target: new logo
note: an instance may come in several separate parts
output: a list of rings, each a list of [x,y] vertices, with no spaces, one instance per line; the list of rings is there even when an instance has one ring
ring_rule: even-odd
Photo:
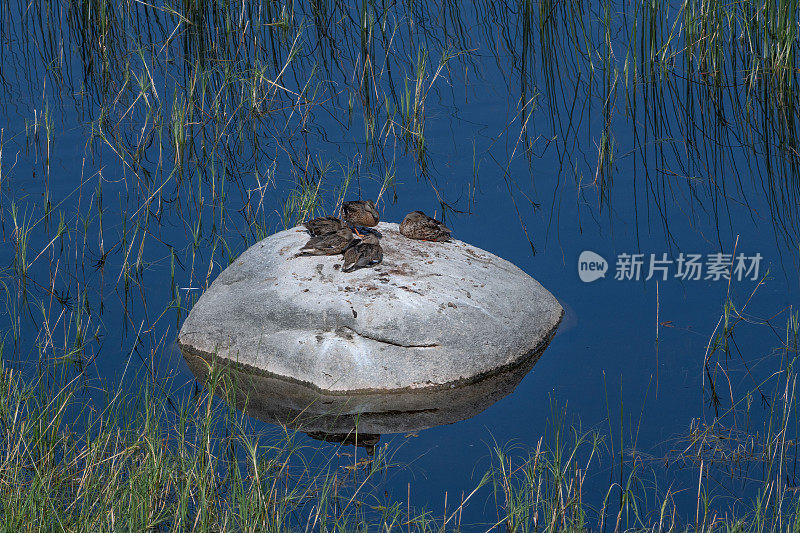
[[[585,250],[580,255],[578,261],[578,273],[581,281],[588,283],[604,277],[608,269],[608,263],[603,257],[596,253],[591,251]]]

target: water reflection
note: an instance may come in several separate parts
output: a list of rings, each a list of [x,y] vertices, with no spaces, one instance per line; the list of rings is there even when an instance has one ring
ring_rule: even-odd
[[[252,417],[269,423],[286,425],[306,433],[316,439],[357,445],[369,448],[378,443],[381,434],[414,432],[440,425],[454,423],[474,416],[513,392],[519,383],[537,362],[549,344],[552,337],[542,347],[522,358],[522,362],[500,372],[466,384],[446,387],[436,390],[411,390],[395,393],[330,394],[300,382],[292,382],[255,371],[251,367],[219,360],[224,366],[230,388],[218,396],[234,399],[236,407]],[[189,367],[201,382],[208,383],[212,363],[195,354],[182,352]]]

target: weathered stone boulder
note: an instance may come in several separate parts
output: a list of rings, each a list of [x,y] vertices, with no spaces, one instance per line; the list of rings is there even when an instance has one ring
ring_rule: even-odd
[[[329,395],[388,394],[430,391],[466,385],[521,365],[541,352],[553,336],[564,311],[555,298],[536,281],[510,262],[458,240],[446,243],[413,241],[399,234],[397,223],[380,223],[376,229],[382,234],[383,264],[349,273],[340,272],[341,256],[294,257],[309,235],[300,227],[280,232],[250,247],[216,279],[195,305],[179,332],[179,347],[195,369],[200,359],[233,364],[239,373],[265,377]],[[391,411],[391,400],[380,407]]]

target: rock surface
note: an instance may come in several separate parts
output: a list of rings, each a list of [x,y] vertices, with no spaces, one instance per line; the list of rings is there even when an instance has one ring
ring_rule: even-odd
[[[525,362],[548,345],[564,313],[556,299],[536,281],[514,265],[490,253],[457,240],[443,243],[410,240],[399,234],[397,223],[381,223],[375,229],[382,233],[383,264],[345,274],[340,271],[342,256],[294,257],[309,236],[301,226],[280,232],[250,247],[218,277],[197,302],[179,332],[178,343],[186,359],[231,362],[238,370],[305,386],[329,394],[387,393],[432,390],[475,382]]]

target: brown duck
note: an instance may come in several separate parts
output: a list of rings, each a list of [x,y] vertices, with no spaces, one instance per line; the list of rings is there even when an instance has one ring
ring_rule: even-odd
[[[344,227],[333,233],[313,237],[302,247],[298,256],[309,255],[334,255],[342,253],[356,242],[350,227]]]
[[[344,262],[342,268],[342,272],[349,272],[361,268],[378,265],[382,260],[383,256],[383,252],[377,236],[370,233],[363,238],[360,243],[347,249],[344,253]]]
[[[343,220],[353,225],[354,229],[358,226],[369,227],[373,227],[377,225],[380,219],[375,204],[370,200],[360,200],[356,201],[343,202],[341,210],[341,215]],[[361,236],[361,234],[355,229],[356,235]]]
[[[450,239],[451,230],[444,226],[443,223],[426,215],[420,211],[415,211],[408,214],[404,219],[400,225],[399,230],[402,235],[412,239],[432,241],[446,241]]]
[[[318,217],[305,222],[303,226],[309,231],[312,236],[318,236],[336,232],[343,228],[345,225],[340,219],[332,216],[327,216],[323,217]]]

